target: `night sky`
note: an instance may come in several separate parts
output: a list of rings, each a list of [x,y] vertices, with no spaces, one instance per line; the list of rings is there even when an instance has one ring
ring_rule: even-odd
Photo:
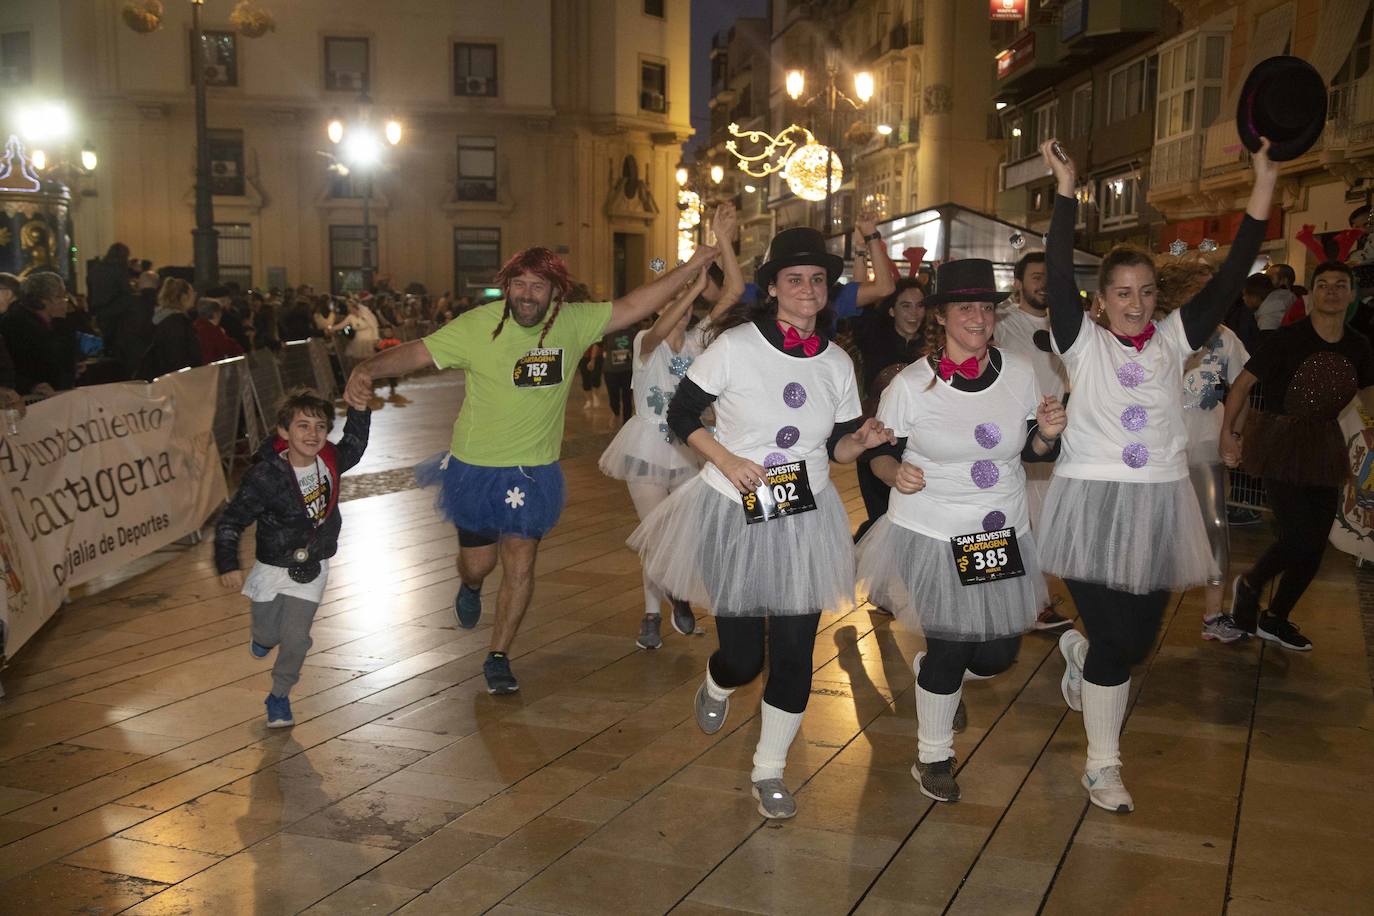
[[[692,70],[691,77],[691,122],[697,133],[690,145],[694,148],[709,134],[710,66],[710,51],[712,39],[715,33],[730,26],[737,18],[766,15],[768,0],[692,0],[691,39]]]

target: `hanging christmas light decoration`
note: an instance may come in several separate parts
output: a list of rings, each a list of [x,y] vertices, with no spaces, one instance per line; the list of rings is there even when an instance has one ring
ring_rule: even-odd
[[[240,33],[249,38],[260,37],[270,31],[275,31],[275,20],[270,12],[251,0],[239,0],[230,16],[230,21]]]
[[[839,156],[829,148],[812,140],[799,147],[788,156],[781,173],[793,194],[807,201],[821,201],[839,189],[843,180],[843,166]],[[829,186],[827,189],[827,161],[829,161]]]
[[[700,225],[702,218],[702,203],[699,193],[683,187],[678,190],[678,207],[679,211],[678,230],[678,248],[679,262],[690,258],[696,247],[696,228]]]

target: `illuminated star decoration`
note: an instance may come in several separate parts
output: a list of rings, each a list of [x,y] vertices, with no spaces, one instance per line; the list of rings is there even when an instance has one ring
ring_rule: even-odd
[[[1187,252],[1189,245],[1183,240],[1177,237],[1169,246],[1169,250],[1172,255],[1176,257],[1180,257]]]
[[[661,274],[666,268],[666,261],[660,257],[655,257],[649,262],[649,266],[652,271],[657,274]]]
[[[1198,246],[1198,250],[1204,253],[1210,253],[1216,251],[1218,247],[1218,243],[1214,240],[1207,238],[1203,238]]]

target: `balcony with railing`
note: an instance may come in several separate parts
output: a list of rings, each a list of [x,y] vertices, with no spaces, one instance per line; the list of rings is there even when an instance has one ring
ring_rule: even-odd
[[[1204,137],[1203,133],[1190,133],[1185,135],[1161,142],[1155,145],[1151,154],[1152,176],[1151,189],[1156,192],[1161,190],[1189,184],[1198,180],[1201,166]]]
[[[1323,139],[1323,148],[1331,150],[1343,150],[1367,143],[1374,139],[1374,71],[1354,81],[1332,87],[1329,94],[1326,132]]]

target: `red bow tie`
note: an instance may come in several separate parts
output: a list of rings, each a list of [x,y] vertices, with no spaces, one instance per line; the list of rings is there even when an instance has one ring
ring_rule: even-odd
[[[802,338],[794,327],[788,327],[785,332],[783,346],[785,350],[800,348],[807,357],[814,356],[819,351],[821,340],[819,336],[814,333],[806,338]]]
[[[969,380],[976,379],[979,375],[979,366],[977,357],[970,357],[961,363],[956,364],[946,356],[941,356],[938,366],[938,374],[942,381],[948,381],[956,373]]]
[[[1151,340],[1155,333],[1155,324],[1152,322],[1146,326],[1145,330],[1139,334],[1133,336],[1117,335],[1122,341],[1128,342],[1133,345],[1137,352],[1142,351],[1147,342]]]

